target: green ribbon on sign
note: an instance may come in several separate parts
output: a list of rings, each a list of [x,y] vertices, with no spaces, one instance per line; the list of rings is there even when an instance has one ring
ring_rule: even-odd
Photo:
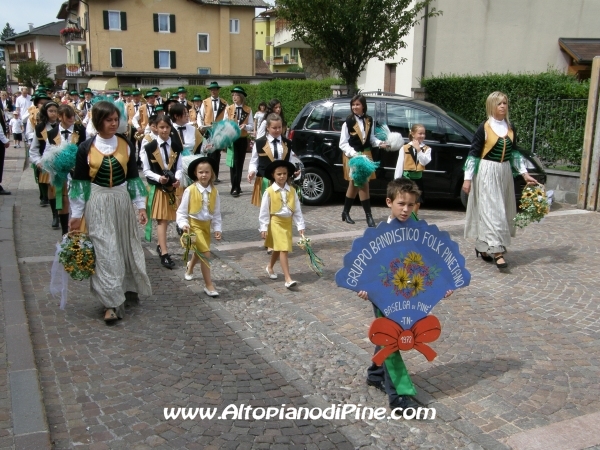
[[[405,364],[402,358],[399,350],[386,357],[385,363],[388,373],[392,381],[398,395],[403,396],[412,396],[416,395],[416,390],[413,384]],[[379,309],[377,309],[377,317],[383,317],[383,315]]]
[[[152,221],[151,216],[152,206],[156,189],[156,185],[151,184],[148,195],[148,199],[146,208],[147,212],[148,221],[145,228],[145,237],[146,241],[151,242],[152,238]]]

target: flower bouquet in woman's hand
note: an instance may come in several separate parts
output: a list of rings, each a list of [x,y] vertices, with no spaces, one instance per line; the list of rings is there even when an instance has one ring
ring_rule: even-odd
[[[532,186],[526,186],[523,190],[520,202],[520,211],[514,219],[516,227],[523,228],[533,222],[539,222],[549,213],[550,207],[546,192],[543,185],[536,185]]]
[[[65,271],[75,280],[80,281],[91,277],[95,272],[95,254],[94,247],[90,239],[85,233],[75,232],[71,232],[64,235],[60,245],[61,249],[59,253],[59,261],[63,266]]]

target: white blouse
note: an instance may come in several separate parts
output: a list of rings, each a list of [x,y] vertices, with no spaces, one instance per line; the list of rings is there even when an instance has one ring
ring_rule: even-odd
[[[176,220],[177,224],[181,229],[189,225],[189,217],[202,221],[211,221],[211,228],[216,232],[222,232],[222,221],[220,207],[220,196],[217,194],[214,210],[212,214],[209,211],[209,196],[214,188],[211,186],[203,187],[198,181],[192,186],[195,186],[201,194],[203,199],[202,207],[201,211],[195,214],[190,214],[189,207],[190,194],[188,189],[185,190],[180,204],[176,213]]]
[[[295,199],[294,213],[287,207],[287,199],[290,194],[290,186],[286,183],[284,187],[282,188],[274,182],[272,186],[276,193],[280,193],[282,200],[282,209],[274,214],[279,217],[291,217],[299,232],[300,231],[305,229],[305,225],[298,196]],[[259,216],[259,232],[267,231],[270,220],[270,198],[269,194],[266,190],[262,199]]]

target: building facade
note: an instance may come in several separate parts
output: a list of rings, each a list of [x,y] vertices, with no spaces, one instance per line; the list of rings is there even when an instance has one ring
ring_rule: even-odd
[[[258,15],[255,20],[255,38],[256,58],[264,60],[268,65],[271,72],[276,73],[295,71],[302,69],[302,64],[300,54],[300,48],[309,48],[302,42],[296,42],[290,39],[285,34],[286,30],[285,21],[277,18],[275,10],[271,9]]]

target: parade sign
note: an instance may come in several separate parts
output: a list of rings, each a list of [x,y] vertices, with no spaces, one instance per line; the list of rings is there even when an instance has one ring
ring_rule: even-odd
[[[382,223],[376,228],[367,228],[363,236],[354,240],[351,251],[345,255],[343,267],[336,274],[336,285],[356,292],[367,291],[370,300],[379,308],[385,318],[393,320],[404,330],[409,329],[418,321],[427,316],[435,305],[443,298],[448,290],[453,290],[467,286],[471,278],[470,273],[466,270],[464,257],[460,254],[458,244],[451,239],[449,234],[422,220],[410,220],[403,222],[395,219],[388,223]]]

